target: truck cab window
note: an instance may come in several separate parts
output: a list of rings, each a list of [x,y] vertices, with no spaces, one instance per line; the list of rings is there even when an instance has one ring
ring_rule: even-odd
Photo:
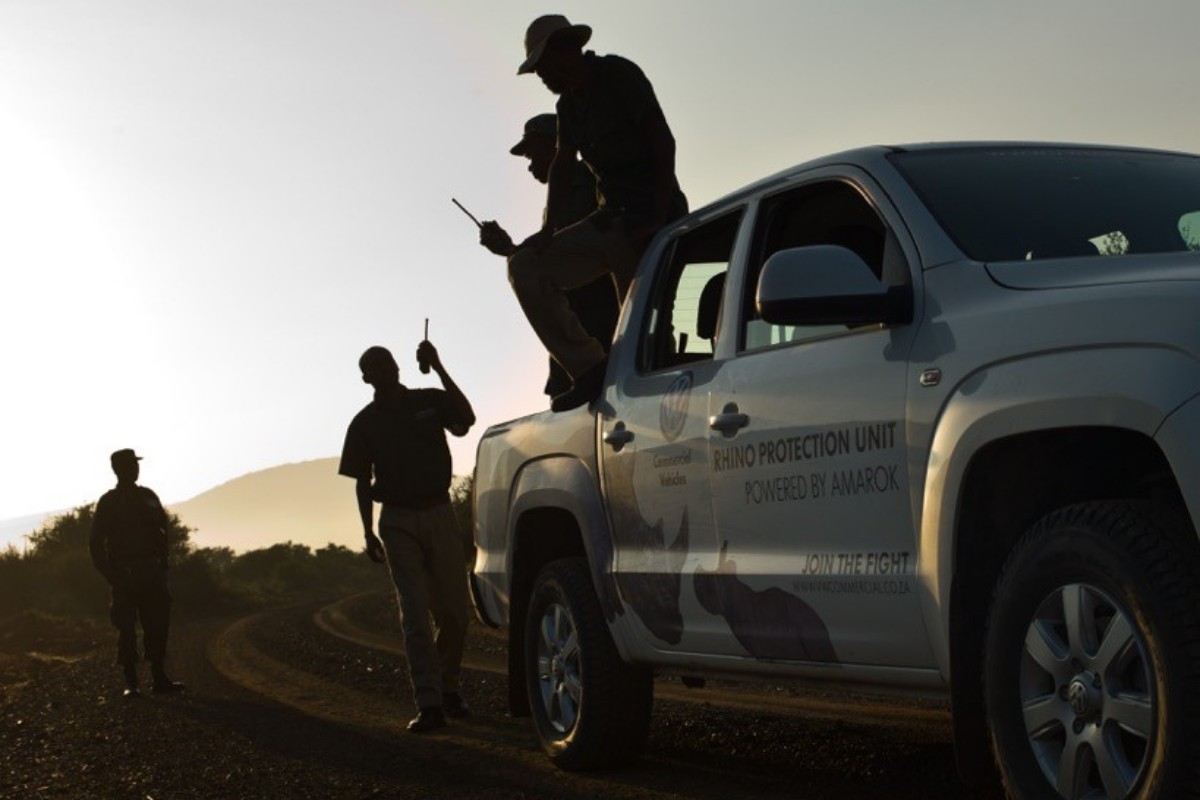
[[[827,181],[802,187],[764,202],[759,227],[743,293],[743,349],[749,350],[816,338],[847,330],[845,325],[826,325],[801,327],[772,325],[759,318],[754,303],[756,286],[762,266],[771,255],[781,250],[812,245],[838,245],[856,252],[883,282],[885,275],[885,262],[900,255],[887,229],[872,205],[856,187],[844,181]]]
[[[718,334],[724,279],[743,212],[739,210],[680,235],[667,249],[667,267],[659,270],[643,329],[639,351],[639,365],[642,372],[658,371],[712,358]]]

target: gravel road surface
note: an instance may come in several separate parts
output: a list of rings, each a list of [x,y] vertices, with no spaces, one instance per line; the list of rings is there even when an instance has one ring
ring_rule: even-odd
[[[564,773],[548,764],[525,721],[505,715],[504,639],[478,625],[471,629],[463,691],[476,714],[433,735],[417,737],[402,730],[413,713],[392,597],[379,593],[343,598],[322,598],[233,619],[177,625],[172,634],[172,673],[189,687],[183,695],[121,698],[111,629],[81,625],[37,626],[21,619],[0,626],[0,798],[392,798],[730,798],[856,799],[861,798],[983,798],[963,788],[954,771],[948,714],[939,706],[866,700],[842,694],[730,682],[690,691],[671,678],[658,681],[653,725],[645,757],[629,769],[580,775]]]

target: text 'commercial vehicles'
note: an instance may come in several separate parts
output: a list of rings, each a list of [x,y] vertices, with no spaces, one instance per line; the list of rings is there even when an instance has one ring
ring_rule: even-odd
[[[530,417],[490,428],[479,447],[476,475],[476,605],[484,620],[509,627],[513,711],[529,711],[546,752],[564,768],[588,768],[632,756],[646,738],[654,671],[690,676],[766,676],[942,695],[951,701],[960,766],[971,774],[992,755],[1012,797],[1176,798],[1196,794],[1200,778],[1200,305],[1200,158],[1182,154],[1088,146],[964,144],[866,148],[822,159],[769,178],[687,216],[659,234],[646,254],[622,312],[603,394],[590,410]]]

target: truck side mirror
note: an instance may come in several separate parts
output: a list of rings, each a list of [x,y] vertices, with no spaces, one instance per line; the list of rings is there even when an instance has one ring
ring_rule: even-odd
[[[782,250],[771,255],[763,266],[757,285],[756,306],[759,314],[766,322],[777,325],[874,324],[892,324],[910,322],[912,318],[912,295],[910,286],[885,286],[858,254],[846,248],[833,245],[816,245]]]

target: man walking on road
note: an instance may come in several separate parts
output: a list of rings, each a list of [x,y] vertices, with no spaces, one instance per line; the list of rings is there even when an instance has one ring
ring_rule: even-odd
[[[418,362],[436,371],[445,389],[409,389],[399,382],[399,368],[388,349],[371,346],[358,361],[363,381],[374,387],[374,400],[354,417],[347,431],[338,473],[353,478],[369,558],[378,563],[388,562],[397,595],[411,681],[418,713],[407,725],[409,732],[422,733],[445,726],[445,716],[464,717],[470,713],[459,692],[459,678],[469,615],[466,549],[450,504],[451,460],[444,431],[463,437],[476,420],[470,404],[444,368],[432,343],[423,340],[417,350]],[[374,531],[373,501],[382,503],[378,537]]]
[[[649,80],[635,64],[616,55],[600,56],[582,49],[592,34],[588,25],[573,25],[562,15],[547,15],[532,21],[525,36],[526,57],[517,74],[535,72],[551,92],[557,95],[557,151],[549,172],[546,216],[542,230],[526,241],[509,259],[509,278],[523,310],[541,341],[572,378],[572,389],[553,398],[552,409],[560,412],[588,403],[600,394],[607,361],[603,346],[585,330],[568,303],[565,291],[608,274],[623,301],[644,248],[659,229],[688,210],[675,175],[675,142]],[[576,156],[581,156],[596,177],[600,208],[579,223],[568,224],[568,205]]]
[[[110,464],[118,479],[117,486],[103,495],[97,503],[89,538],[90,553],[94,565],[111,587],[110,619],[118,631],[118,662],[123,668],[126,698],[140,695],[137,667],[138,657],[136,627],[140,618],[145,656],[151,663],[154,693],[169,693],[183,690],[183,685],[169,679],[164,668],[171,599],[167,584],[169,518],[157,495],[150,489],[137,485],[140,469],[140,459],[131,448],[111,453]]]
[[[572,312],[577,316],[585,331],[603,346],[606,353],[611,343],[619,311],[619,305],[611,278],[603,275],[584,285],[567,291],[567,298]],[[521,140],[511,148],[510,153],[528,160],[528,170],[539,183],[547,184],[557,145],[557,117],[547,113],[534,116],[526,122]],[[563,225],[570,225],[583,219],[597,209],[595,177],[583,162],[575,159]],[[495,254],[510,257],[519,249],[505,230],[494,221],[485,221],[480,228],[480,243]],[[549,375],[543,391],[552,398],[571,389],[571,378],[552,356],[549,360]]]

